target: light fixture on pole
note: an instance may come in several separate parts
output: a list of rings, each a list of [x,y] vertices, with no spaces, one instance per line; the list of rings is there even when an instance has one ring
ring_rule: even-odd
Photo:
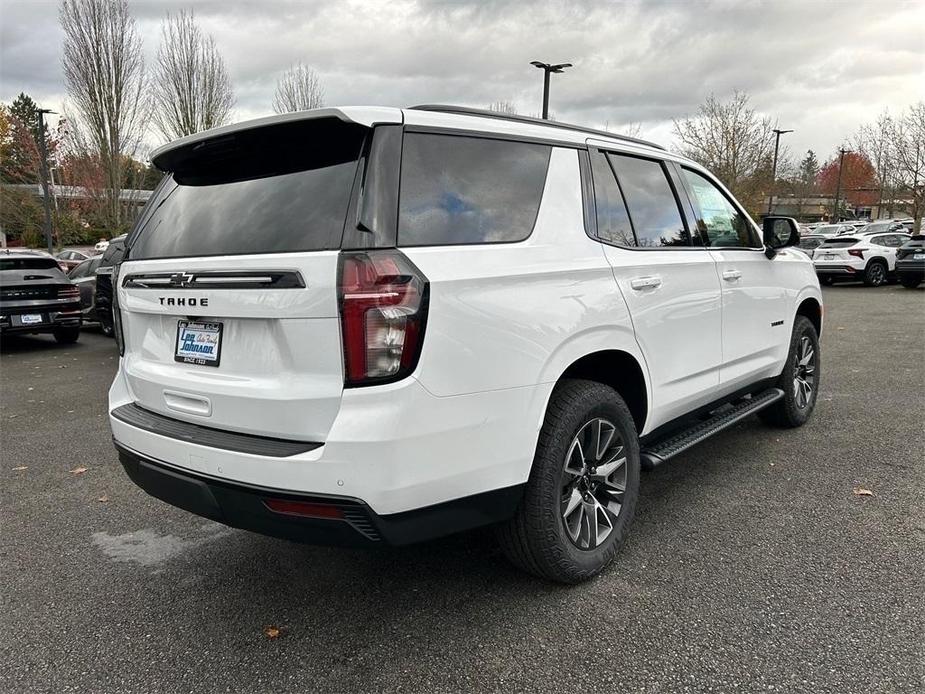
[[[52,255],[53,249],[52,218],[49,185],[48,156],[45,132],[44,115],[57,113],[49,109],[37,109],[39,121],[38,134],[38,143],[41,157],[40,168],[42,178],[43,202],[45,217],[44,229],[47,251]]]
[[[565,68],[573,67],[571,63],[551,64],[533,60],[530,64],[544,71],[544,85],[543,96],[542,119],[548,119],[549,88],[550,84],[550,73],[562,73]]]
[[[770,215],[772,212],[773,197],[776,184],[776,172],[778,160],[779,144],[781,135],[795,131],[791,130],[774,129],[775,137],[775,145],[772,169],[772,175],[771,186],[769,194],[769,198],[767,214]]]

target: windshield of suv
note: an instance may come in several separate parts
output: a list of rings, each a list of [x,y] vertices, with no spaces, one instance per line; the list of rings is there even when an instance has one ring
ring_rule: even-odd
[[[888,222],[882,222],[878,223],[872,223],[864,227],[864,233],[871,232],[885,232],[890,230],[892,223]]]
[[[131,259],[308,251],[339,247],[356,168],[367,129],[335,119],[328,118],[260,128],[204,143],[176,165],[169,181],[148,204],[153,206],[132,239]]]
[[[836,234],[841,227],[842,229],[841,225],[824,225],[816,228],[813,232],[817,234],[828,235],[832,235]]]

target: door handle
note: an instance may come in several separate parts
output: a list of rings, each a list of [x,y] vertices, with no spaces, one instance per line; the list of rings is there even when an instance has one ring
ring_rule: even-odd
[[[647,277],[643,277],[633,278],[630,283],[632,288],[635,290],[639,290],[651,288],[653,289],[661,286],[662,282],[661,278],[657,276],[649,276]]]
[[[740,279],[742,275],[741,271],[735,270],[727,270],[722,273],[723,279],[731,282]]]

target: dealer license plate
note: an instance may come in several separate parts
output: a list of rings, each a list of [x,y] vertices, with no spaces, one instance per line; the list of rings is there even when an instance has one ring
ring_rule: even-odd
[[[221,353],[221,343],[223,324],[219,322],[208,322],[188,321],[180,320],[178,324],[175,357],[175,361],[184,363],[208,366],[219,366]]]

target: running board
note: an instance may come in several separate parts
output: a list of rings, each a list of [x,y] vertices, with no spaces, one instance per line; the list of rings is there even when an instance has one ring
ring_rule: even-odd
[[[667,437],[647,445],[640,453],[641,463],[644,468],[654,467],[662,463],[715,434],[728,428],[758,411],[778,401],[785,395],[780,388],[771,388],[749,398],[744,399],[733,407],[715,415],[688,428],[671,434]]]

